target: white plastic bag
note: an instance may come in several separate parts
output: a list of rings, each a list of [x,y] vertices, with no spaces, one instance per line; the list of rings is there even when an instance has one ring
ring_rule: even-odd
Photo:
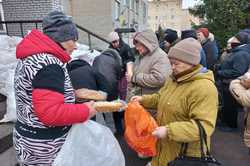
[[[16,45],[23,39],[19,37],[12,37],[4,35],[0,35],[0,86],[0,93],[6,96],[7,98],[6,104],[7,104],[6,114],[4,115],[3,119],[0,120],[0,123],[9,122],[13,121],[12,122],[16,121],[16,106],[14,88],[14,75],[16,66],[18,61],[16,58]]]
[[[83,44],[77,43],[77,49],[73,51],[73,53],[71,55],[72,60],[79,59],[84,60],[90,64],[91,65],[92,65],[95,58],[95,57],[100,55],[100,52],[95,50],[92,50],[90,51],[88,46],[87,46]]]
[[[65,142],[57,156],[52,166],[125,166],[125,161],[123,153],[118,142],[115,138],[112,133],[108,128],[90,120],[84,123],[73,125],[69,132]]]
[[[16,105],[14,89],[14,74],[15,70],[11,69],[7,70],[4,72],[0,69],[0,93],[6,96],[7,98],[7,105],[6,112],[3,118],[4,119],[0,119],[0,123],[11,122],[15,122],[16,120]]]

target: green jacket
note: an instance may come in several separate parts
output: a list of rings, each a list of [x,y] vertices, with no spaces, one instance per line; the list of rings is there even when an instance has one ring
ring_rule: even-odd
[[[195,68],[187,74],[182,76],[177,79],[172,78],[168,80],[158,93],[150,95],[143,95],[142,104],[147,108],[157,108],[157,122],[159,126],[166,126],[168,130],[168,134],[166,138],[157,140],[157,156],[152,159],[152,166],[166,166],[168,162],[174,159],[178,156],[182,142],[189,142],[187,154],[189,156],[200,156],[199,131],[194,119],[200,120],[208,136],[208,145],[210,148],[210,137],[214,131],[217,114],[218,102],[218,95],[217,90],[214,84],[214,78],[212,72],[198,65]]]

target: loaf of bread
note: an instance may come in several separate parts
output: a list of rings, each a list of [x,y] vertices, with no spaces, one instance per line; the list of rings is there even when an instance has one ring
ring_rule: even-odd
[[[77,101],[81,101],[82,99],[89,100],[101,101],[106,100],[107,95],[104,93],[99,91],[87,89],[86,88],[82,88],[75,91],[75,92],[77,100]]]
[[[116,102],[99,101],[100,102],[95,102],[94,104],[94,108],[99,112],[115,112],[119,111],[123,106],[124,108],[124,103],[115,101]]]

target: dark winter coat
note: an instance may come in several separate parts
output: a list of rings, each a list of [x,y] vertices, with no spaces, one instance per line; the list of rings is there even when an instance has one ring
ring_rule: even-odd
[[[206,56],[206,55],[203,49],[201,49],[200,57],[201,57],[200,63],[203,67],[207,67]]]
[[[237,47],[232,50],[231,55],[232,56],[227,56],[220,66],[217,72],[217,76],[222,79],[227,79],[232,80],[230,79],[235,79],[240,76],[247,72],[249,68],[250,62],[250,44],[246,45],[242,45]]]
[[[113,48],[111,44],[109,47],[110,48],[115,49],[119,54],[122,60],[122,67],[123,71],[122,72],[122,77],[125,76],[126,68],[126,64],[129,62],[134,62],[135,60],[134,54],[130,53],[130,48],[128,44],[127,44],[122,40],[118,41],[120,42],[119,48]]]
[[[108,92],[109,86],[108,82],[104,76],[95,71],[93,67],[88,63],[86,61],[82,60],[78,59],[80,60],[75,60],[70,62],[67,66],[73,87],[75,89],[85,88],[95,90],[100,90],[106,92]]]
[[[202,46],[205,52],[206,56],[207,68],[213,70],[214,65],[217,61],[218,55],[218,49],[216,45],[216,42],[214,41],[209,40],[211,39],[207,39],[206,41],[202,43]]]
[[[122,75],[122,60],[117,51],[113,49],[107,49],[94,59],[93,66],[94,70],[106,78],[107,81],[108,79],[109,86],[110,88],[108,92],[108,100],[112,100],[117,99],[118,95],[118,82],[120,79]]]

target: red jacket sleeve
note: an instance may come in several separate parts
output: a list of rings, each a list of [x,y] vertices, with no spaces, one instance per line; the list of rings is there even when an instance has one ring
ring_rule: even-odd
[[[36,115],[38,116],[39,120],[47,126],[58,126],[71,125],[71,124],[83,122],[87,120],[89,115],[89,110],[87,106],[83,104],[70,104],[64,103],[64,95],[58,92],[53,91],[44,89],[35,89],[32,91],[32,95],[33,109]]]

